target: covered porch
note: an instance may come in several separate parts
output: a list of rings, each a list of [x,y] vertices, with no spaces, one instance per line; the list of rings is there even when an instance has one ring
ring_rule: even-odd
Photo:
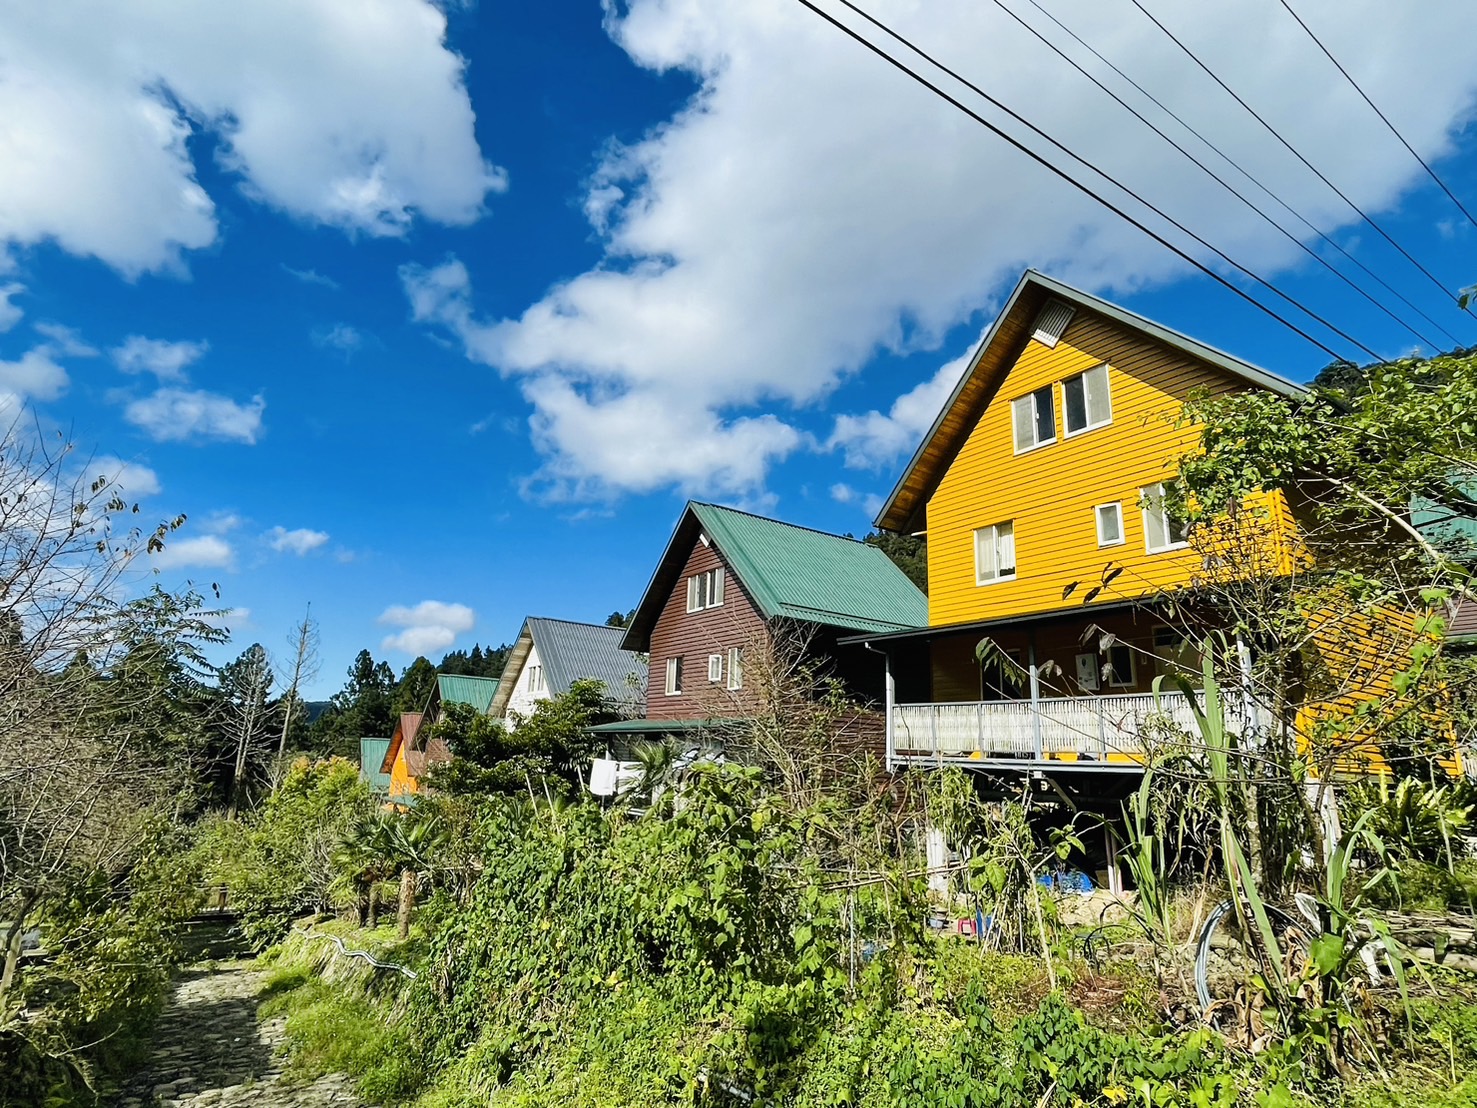
[[[1085,606],[1051,613],[859,637],[849,640],[886,656],[887,763],[889,768],[953,764],[976,768],[1139,772],[1155,738],[1197,729],[1190,698],[1166,681],[1156,697],[1154,679],[1174,673],[1199,674],[1199,658],[1194,646],[1142,601]],[[1228,704],[1229,721],[1236,730],[1254,709],[1233,696]]]

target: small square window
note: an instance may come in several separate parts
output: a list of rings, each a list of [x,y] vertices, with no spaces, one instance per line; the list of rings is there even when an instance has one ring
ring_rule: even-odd
[[[1105,547],[1123,544],[1125,540],[1124,536],[1121,503],[1113,503],[1095,506],[1095,511],[1098,547]]]
[[[1090,429],[1106,425],[1111,422],[1111,409],[1109,397],[1108,365],[1101,365],[1093,369],[1066,379],[1062,382],[1063,398],[1063,419],[1066,435],[1071,436]]]
[[[1015,453],[1021,453],[1056,440],[1052,386],[1047,386],[1012,401],[1014,445]]]
[[[1016,573],[1016,556],[1012,520],[977,529],[974,533],[977,584],[981,585],[1014,578]]]
[[[710,683],[717,683],[722,681],[723,677],[723,665],[724,659],[722,654],[715,653],[708,656],[708,679]]]

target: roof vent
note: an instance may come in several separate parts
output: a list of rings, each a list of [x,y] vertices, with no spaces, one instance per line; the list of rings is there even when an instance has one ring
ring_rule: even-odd
[[[1074,314],[1074,308],[1059,300],[1053,299],[1048,301],[1036,319],[1033,338],[1048,347],[1054,348],[1065,331]]]

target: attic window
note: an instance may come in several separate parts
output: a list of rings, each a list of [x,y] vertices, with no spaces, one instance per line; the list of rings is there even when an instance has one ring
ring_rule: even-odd
[[[1074,314],[1074,308],[1059,300],[1049,300],[1037,317],[1032,337],[1046,346],[1054,348],[1064,333]]]

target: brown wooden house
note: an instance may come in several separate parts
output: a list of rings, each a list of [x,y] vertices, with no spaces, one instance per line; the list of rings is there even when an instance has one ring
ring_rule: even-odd
[[[897,631],[926,625],[928,599],[879,549],[858,541],[706,503],[690,502],[685,508],[620,646],[650,656],[643,716],[649,721],[694,721],[743,718],[757,710],[760,667],[773,664],[777,644],[797,648],[841,681],[854,698],[880,704],[885,694],[882,656],[863,648],[838,646],[838,638],[864,631]]]

